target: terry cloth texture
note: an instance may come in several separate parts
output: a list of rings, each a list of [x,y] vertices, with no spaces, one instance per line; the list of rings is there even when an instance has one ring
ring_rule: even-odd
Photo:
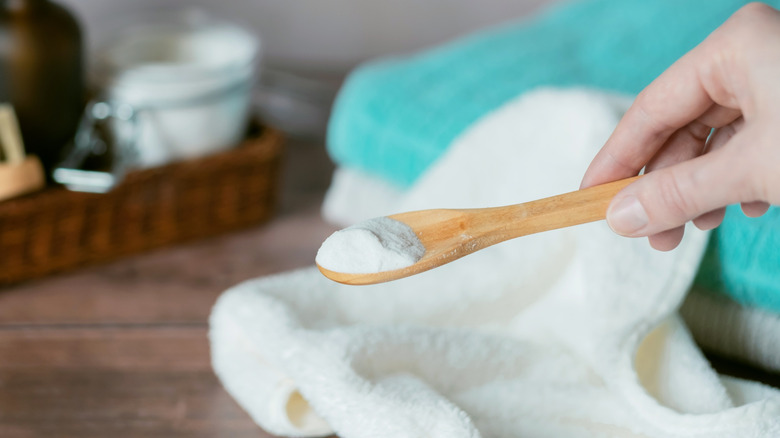
[[[681,308],[681,314],[695,339],[702,348],[722,356],[732,358],[775,373],[780,373],[780,349],[777,344],[780,337],[780,314],[771,312],[758,308],[743,306],[724,296],[707,292],[694,288],[688,295]]]
[[[690,285],[707,242],[707,234],[691,228],[679,248],[669,253],[654,252],[643,240],[618,238],[601,222],[525,237],[491,247],[438,269],[392,283],[362,287],[341,286],[322,277],[314,267],[250,281],[229,290],[218,299],[209,322],[214,371],[234,397],[260,425],[276,435],[319,436],[334,432],[345,438],[420,437],[549,437],[715,438],[780,436],[780,392],[762,385],[717,375],[703,357],[675,312]],[[540,90],[510,102],[473,125],[398,203],[403,210],[440,207],[476,207],[507,204],[569,191],[579,186],[579,173],[614,127],[626,102],[597,92]]]

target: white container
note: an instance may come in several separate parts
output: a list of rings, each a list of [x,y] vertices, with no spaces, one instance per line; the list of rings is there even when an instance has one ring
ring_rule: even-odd
[[[201,156],[227,149],[237,144],[245,133],[260,50],[259,38],[239,27],[227,23],[201,22],[185,22],[137,26],[132,28],[103,49],[99,55],[100,78],[107,101],[116,107],[131,106],[135,115],[135,128],[132,142],[138,152],[133,167],[148,167],[161,165],[173,161]]]

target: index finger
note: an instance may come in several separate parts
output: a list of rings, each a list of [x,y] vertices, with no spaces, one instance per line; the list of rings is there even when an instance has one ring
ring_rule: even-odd
[[[735,50],[733,26],[728,25],[735,20],[733,16],[704,41],[673,64],[641,92],[619,123],[611,136],[592,162],[583,178],[582,188],[636,175],[665,144],[675,132],[687,126],[701,117],[705,119],[736,118],[735,111],[727,108],[738,109],[737,100],[732,90],[731,77],[728,71],[734,55],[740,51]],[[712,127],[712,119],[704,121]]]
[[[698,75],[696,64],[698,56],[695,49],[674,64],[640,93],[619,123],[610,137],[591,163],[583,178],[582,187],[600,184],[614,180],[636,175],[670,138],[674,132],[690,124],[710,108],[714,103],[702,85]]]

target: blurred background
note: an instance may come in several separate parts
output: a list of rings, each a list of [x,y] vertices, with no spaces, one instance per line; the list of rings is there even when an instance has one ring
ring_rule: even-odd
[[[360,62],[381,56],[407,53],[441,43],[463,34],[485,27],[515,20],[536,10],[544,4],[554,3],[561,0],[488,0],[477,2],[465,0],[398,1],[384,2],[353,0],[327,0],[277,1],[225,0],[217,2],[205,0],[128,1],[114,0],[63,0],[79,18],[86,32],[86,45],[92,53],[114,35],[117,28],[134,21],[142,21],[158,14],[160,10],[197,9],[242,25],[259,35],[262,40],[262,85],[258,92],[257,102],[265,117],[295,133],[307,135],[322,135],[329,104],[343,76]]]
[[[515,19],[536,9],[544,3],[553,3],[557,0],[487,0],[476,2],[465,0],[432,0],[428,1],[402,0],[386,2],[351,0],[301,0],[282,2],[267,0],[222,0],[218,2],[205,0],[136,0],[132,1],[112,0],[63,0],[81,20],[88,36],[88,46],[94,47],[111,34],[117,21],[127,20],[134,16],[152,15],[162,8],[200,8],[214,13],[221,17],[244,24],[262,35],[268,66],[307,72],[339,75],[363,60],[380,55],[405,52],[445,41],[453,37],[482,27]]]
[[[647,1],[487,0],[0,0],[0,437],[74,436],[89,437],[267,437],[222,388],[212,371],[207,334],[210,309],[224,290],[249,279],[312,265],[318,247],[338,227],[323,220],[321,207],[336,167],[326,151],[326,128],[335,96],[350,71],[367,60],[422,51],[479,30],[532,18],[536,12],[567,2],[569,6],[540,18],[547,24],[524,33],[525,26],[486,39],[432,75],[396,81],[395,71],[420,71],[407,65],[379,78],[391,85],[363,101],[361,83],[341,95],[352,98],[347,126],[353,128],[368,119],[372,136],[347,128],[352,156],[375,165],[377,186],[353,179],[367,197],[349,191],[343,200],[350,205],[368,204],[377,193],[393,197],[402,189],[380,169],[394,165],[408,177],[425,166],[409,166],[436,157],[455,135],[493,106],[538,85],[581,85],[633,94],[707,34],[743,2],[736,0]],[[728,360],[714,363],[720,368],[779,386],[780,355],[775,345],[780,316],[749,312],[727,301],[721,315],[692,300],[685,315],[698,341],[710,335],[709,349],[776,372],[762,375]],[[445,74],[454,88],[415,100]],[[477,58],[495,68],[483,88]],[[350,164],[330,150],[341,171]],[[742,332],[731,326],[737,320],[745,322]]]
[[[217,2],[202,0],[131,1],[77,0],[8,0],[0,4],[0,179],[0,211],[2,251],[21,255],[0,260],[0,282],[11,283],[255,224],[270,218],[279,198],[295,198],[284,194],[298,184],[316,186],[320,195],[329,180],[331,167],[323,146],[333,100],[347,73],[366,60],[410,54],[477,30],[521,19],[556,0],[486,0],[478,4],[464,0],[369,2],[354,0],[327,0],[292,2],[229,0]],[[311,150],[300,162],[321,164],[323,177],[315,182],[299,164],[290,172],[281,169],[283,143],[287,149],[307,145]]]

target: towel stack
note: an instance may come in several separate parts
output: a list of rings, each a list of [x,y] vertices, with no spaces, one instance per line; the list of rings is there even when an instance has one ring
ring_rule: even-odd
[[[410,58],[390,59],[371,63],[352,73],[336,102],[329,132],[329,151],[339,166],[336,183],[345,189],[333,193],[366,198],[366,212],[384,214],[388,211],[371,209],[372,190],[363,187],[379,187],[382,193],[400,195],[442,154],[463,131],[497,107],[535,87],[580,85],[635,95],[683,53],[691,49],[746,2],[739,0],[653,0],[587,0],[560,5],[531,21],[477,34]],[[780,372],[780,361],[766,362],[770,356],[760,349],[764,339],[779,336],[780,314],[780,209],[772,208],[763,219],[746,219],[738,207],[729,207],[724,224],[714,234],[692,292],[702,299],[686,301],[684,314],[697,340],[708,349]],[[326,216],[336,220],[345,219],[335,206],[337,201],[325,205]],[[704,307],[694,305],[704,299],[721,310],[702,314]],[[723,342],[737,332],[738,345]],[[770,325],[751,323],[755,319],[774,322]],[[574,171],[583,174],[587,163]],[[779,0],[767,2],[780,7]]]

